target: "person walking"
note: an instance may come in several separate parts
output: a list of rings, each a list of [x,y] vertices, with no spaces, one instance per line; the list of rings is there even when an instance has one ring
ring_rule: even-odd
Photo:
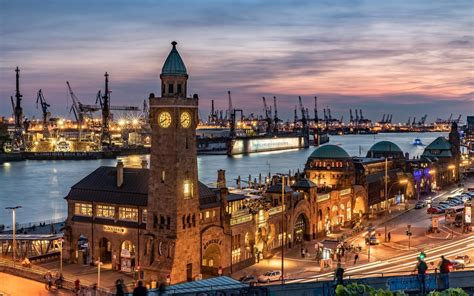
[[[335,272],[335,277],[334,275],[335,283],[335,287],[336,289],[338,285],[344,285],[343,283],[344,267],[343,269],[341,263],[338,263]]]
[[[303,247],[301,247],[301,258],[305,258],[305,251]]]
[[[359,255],[357,254],[355,254],[354,259],[354,266],[356,264],[359,258]]]
[[[142,281],[138,281],[137,286],[134,290],[133,292],[133,296],[146,296],[148,292],[146,287],[144,287]]]
[[[419,285],[421,294],[424,295],[425,295],[426,291],[426,274],[428,267],[425,261],[418,257],[418,262],[416,268]]]
[[[443,286],[442,289],[448,289],[449,287],[449,275],[451,262],[448,260],[443,256],[441,256],[441,260],[439,268],[440,268],[440,275],[441,281]]]
[[[79,295],[80,289],[80,280],[77,278],[74,282],[74,293],[77,295]]]
[[[123,283],[121,279],[117,279],[119,280],[116,280],[115,284],[116,290],[116,296],[124,296],[124,294]]]
[[[391,240],[391,234],[389,231],[387,235],[388,241],[389,243]]]

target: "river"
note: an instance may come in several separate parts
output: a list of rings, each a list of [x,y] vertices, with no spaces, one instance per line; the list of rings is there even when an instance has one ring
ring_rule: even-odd
[[[115,166],[116,160],[111,159],[103,159],[99,160],[61,161],[28,161],[5,163],[0,166],[0,224],[11,225],[12,214],[3,208],[10,206],[23,206],[17,212],[17,222],[21,224],[62,218],[67,216],[67,204],[64,198],[72,185],[76,183],[99,166]],[[223,155],[219,156],[198,156],[199,179],[204,183],[209,184],[216,181],[218,169],[225,169],[228,186],[234,186],[236,178],[240,175],[243,180],[248,180],[249,173],[254,179],[260,173],[264,176],[270,173],[287,173],[290,168],[293,172],[298,169],[302,170],[309,155],[316,149],[312,147],[307,149],[252,154],[243,156],[229,157]],[[424,144],[428,144],[441,134],[446,137],[447,133],[392,133],[388,134],[331,136],[330,144],[340,145],[352,156],[365,156],[370,147],[378,141],[387,140],[394,142],[405,152],[409,153],[410,157],[420,155],[423,151],[422,147],[411,145],[414,139],[419,137]],[[149,156],[131,156],[124,159],[125,166],[140,166],[141,159]]]

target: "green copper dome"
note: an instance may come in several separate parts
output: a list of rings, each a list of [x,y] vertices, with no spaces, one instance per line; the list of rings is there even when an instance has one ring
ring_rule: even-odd
[[[380,141],[372,146],[369,150],[369,154],[371,152],[398,152],[403,153],[399,146],[392,142],[388,141]]]
[[[440,136],[427,146],[425,149],[430,149],[445,150],[449,150],[451,149],[451,145],[447,139],[441,136]]]
[[[173,47],[166,60],[163,66],[161,74],[164,75],[187,75],[187,70],[183,61],[178,52],[176,48],[177,42],[173,41],[172,43]]]
[[[329,144],[318,147],[309,157],[311,159],[345,159],[350,158],[350,155],[342,148],[338,146],[330,144]]]

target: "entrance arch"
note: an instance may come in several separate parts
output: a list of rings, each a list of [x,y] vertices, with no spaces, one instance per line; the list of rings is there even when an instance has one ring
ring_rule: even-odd
[[[221,254],[219,246],[217,244],[213,243],[213,244],[208,245],[204,252],[202,260],[202,272],[205,274],[214,275],[218,275],[218,270],[221,265]]]
[[[77,249],[78,251],[76,256],[77,262],[78,264],[82,264],[86,265],[90,263],[90,247],[88,237],[82,234],[78,237],[77,244]]]
[[[131,241],[127,240],[126,240],[121,243],[120,259],[120,270],[126,272],[132,272],[135,268],[135,258],[136,254],[135,250],[135,246]]]
[[[307,217],[302,212],[297,218],[294,225],[294,234],[295,242],[298,243],[303,241],[304,240],[310,240],[309,233],[309,222]]]
[[[105,264],[110,263],[111,263],[112,259],[112,248],[111,243],[107,238],[103,237],[99,240],[99,253],[100,261]]]
[[[331,216],[331,225],[334,226],[339,224],[339,220],[338,207],[339,206],[335,205],[332,207]]]
[[[362,217],[366,212],[365,204],[364,199],[362,196],[357,196],[354,203],[353,214],[354,214],[354,218],[359,219],[363,218]]]

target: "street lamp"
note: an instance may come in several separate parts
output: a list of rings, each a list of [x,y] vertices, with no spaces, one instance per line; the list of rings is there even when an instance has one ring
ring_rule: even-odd
[[[61,238],[57,241],[61,244],[59,244],[60,252],[60,272],[61,276],[63,272],[63,259],[62,261],[63,255],[63,244],[64,240],[65,239]]]
[[[12,210],[13,228],[13,262],[15,265],[16,255],[16,210],[20,208],[22,208],[22,206],[16,206],[14,207],[7,207],[4,209],[11,210]]]
[[[385,213],[385,220],[384,224],[385,232],[385,243],[387,240],[387,223],[388,203],[387,199],[390,194],[391,190],[395,184],[406,184],[408,183],[408,179],[401,179],[391,184],[391,185],[386,193],[386,194],[385,198],[387,211]],[[405,199],[405,203],[407,204],[407,202]]]
[[[286,220],[285,217],[285,174],[277,174],[281,176],[282,180],[281,182],[282,186],[282,202],[281,207],[282,205],[281,216],[281,233],[282,237],[281,252],[281,283],[284,284],[284,254],[285,240],[286,234],[284,225]],[[289,174],[288,177],[289,179]]]

